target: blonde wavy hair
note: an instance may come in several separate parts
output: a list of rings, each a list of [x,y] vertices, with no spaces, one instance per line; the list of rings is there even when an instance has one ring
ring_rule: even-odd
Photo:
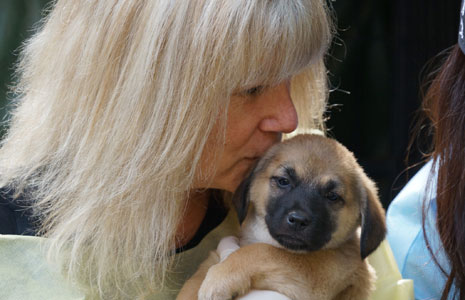
[[[40,233],[48,237],[50,257],[60,262],[70,279],[85,282],[92,292],[103,298],[118,298],[142,296],[146,291],[158,289],[172,262],[176,228],[183,213],[186,198],[195,178],[195,171],[214,121],[228,109],[230,95],[235,91],[259,85],[272,85],[292,77],[292,96],[298,113],[300,128],[323,128],[323,115],[327,99],[326,74],[323,59],[331,37],[331,28],[326,7],[323,0],[237,0],[233,1],[201,0],[192,1],[180,0],[58,0],[35,35],[25,44],[18,70],[17,102],[12,112],[10,130],[0,149],[0,185],[34,200],[33,209],[41,221]]]

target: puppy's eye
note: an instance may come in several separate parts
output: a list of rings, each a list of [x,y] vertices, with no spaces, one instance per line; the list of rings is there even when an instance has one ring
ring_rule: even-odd
[[[290,184],[290,180],[285,177],[273,177],[272,179],[275,181],[278,187],[284,189],[290,187],[291,183]]]
[[[325,196],[329,201],[334,202],[335,202],[342,199],[337,193],[333,192],[327,192]]]

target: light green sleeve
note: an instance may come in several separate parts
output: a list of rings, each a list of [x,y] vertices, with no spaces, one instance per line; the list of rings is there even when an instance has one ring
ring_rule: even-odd
[[[377,276],[376,289],[372,295],[370,300],[413,300],[414,298],[413,280],[409,279],[402,279],[391,249],[387,240],[384,240],[375,252],[372,253],[368,258],[369,262],[376,271]]]
[[[43,247],[44,239],[39,237],[7,235],[0,235],[0,299],[9,300],[41,299],[48,300],[80,300],[85,298],[76,288],[69,286],[59,273],[58,269],[51,266],[46,262]]]
[[[38,237],[10,235],[0,235],[0,300],[78,300],[87,299],[84,294],[75,287],[68,284],[59,271],[57,266],[51,265],[45,258],[44,243],[45,239]],[[227,235],[237,235],[238,226],[233,214],[229,214],[225,221],[206,236],[198,246],[194,248],[176,255],[176,260],[174,269],[169,275],[163,290],[153,295],[148,299],[159,300],[167,300],[174,299],[185,280],[195,272],[199,264],[205,260],[211,250],[215,249],[221,238]]]

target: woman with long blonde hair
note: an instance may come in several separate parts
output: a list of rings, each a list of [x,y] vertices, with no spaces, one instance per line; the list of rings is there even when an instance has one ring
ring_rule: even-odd
[[[88,294],[103,298],[136,298],[159,292],[178,255],[172,255],[185,249],[196,235],[198,240],[222,220],[205,227],[206,219],[212,217],[211,207],[223,207],[223,197],[217,202],[211,200],[214,194],[233,192],[253,162],[285,133],[295,131],[299,119],[299,128],[323,128],[323,116],[327,96],[326,77],[323,61],[331,36],[327,10],[322,0],[257,1],[113,0],[57,0],[37,32],[25,45],[18,68],[19,83],[16,90],[9,131],[0,148],[0,185],[9,204],[17,205],[12,209],[26,209],[26,221],[34,234],[45,237],[49,256],[63,271],[71,282],[79,282]],[[25,234],[14,227],[12,234]],[[206,228],[199,238],[199,227]]]

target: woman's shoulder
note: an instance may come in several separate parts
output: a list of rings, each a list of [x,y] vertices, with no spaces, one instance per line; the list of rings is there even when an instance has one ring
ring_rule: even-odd
[[[0,299],[12,300],[17,299],[61,299],[66,300],[85,299],[85,297],[76,289],[69,285],[61,275],[57,267],[49,263],[46,259],[44,248],[44,238],[30,236],[8,235],[0,235],[0,279]]]

